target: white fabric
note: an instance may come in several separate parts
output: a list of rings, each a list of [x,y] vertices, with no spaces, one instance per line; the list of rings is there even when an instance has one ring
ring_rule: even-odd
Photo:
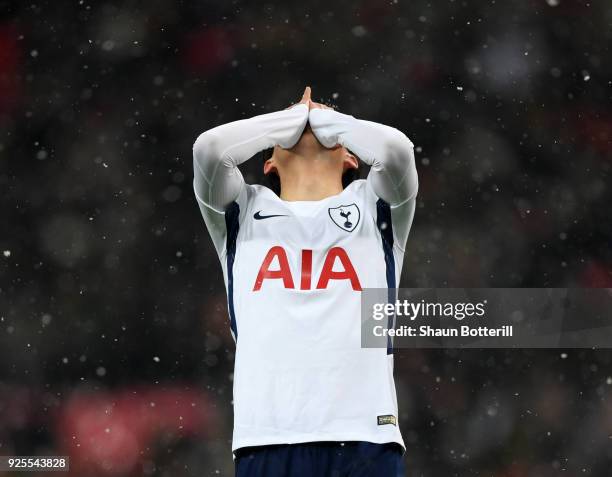
[[[411,142],[397,130],[371,122],[349,119],[337,112],[319,113],[300,104],[290,109],[220,126],[202,134],[194,145],[194,189],[204,218],[220,258],[227,287],[229,272],[233,275],[233,305],[237,328],[234,380],[234,423],[233,450],[246,446],[317,441],[339,441],[358,440],[378,443],[396,442],[404,446],[399,428],[391,424],[378,425],[377,416],[394,415],[399,421],[393,376],[393,357],[384,349],[361,349],[360,330],[360,288],[387,288],[386,266],[381,234],[377,224],[377,201],[381,198],[391,203],[394,243],[392,250],[396,284],[400,277],[406,239],[412,222],[417,183]],[[265,187],[245,184],[236,166],[259,151],[277,144],[287,148],[298,141],[308,119],[317,138],[326,146],[334,141],[343,144],[373,167],[367,179],[355,181],[339,194],[320,201],[286,202]],[[232,271],[227,269],[226,231],[224,210],[234,200],[239,206],[239,228]],[[257,281],[265,257],[274,246],[286,257],[290,280],[269,278]],[[320,280],[327,255],[340,250],[354,270],[358,286],[349,278],[334,279],[347,266],[339,257],[333,261],[331,279],[325,283]],[[277,255],[268,267],[272,272],[281,270],[281,261]],[[303,259],[309,253],[312,261],[310,268]]]
[[[416,169],[414,163],[413,144],[401,131],[388,126],[365,120],[359,120],[351,116],[328,109],[312,109],[309,115],[309,122],[314,134],[322,145],[326,147],[332,147],[338,143],[350,150],[372,168],[368,178],[378,196],[393,206],[401,205],[416,195],[418,184]]]
[[[223,212],[226,206],[236,199],[242,187],[244,180],[237,166],[262,150],[278,145],[288,149],[297,143],[306,125],[308,118],[308,107],[303,104],[298,104],[288,109],[233,122],[218,126],[203,133],[196,140],[193,147],[194,161],[194,184],[196,192],[205,204],[219,212]]]

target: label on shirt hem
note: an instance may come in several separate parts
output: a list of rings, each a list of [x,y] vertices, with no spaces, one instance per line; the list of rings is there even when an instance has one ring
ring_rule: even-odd
[[[377,422],[379,426],[382,425],[391,424],[395,426],[397,425],[396,418],[394,415],[381,415],[377,416]]]

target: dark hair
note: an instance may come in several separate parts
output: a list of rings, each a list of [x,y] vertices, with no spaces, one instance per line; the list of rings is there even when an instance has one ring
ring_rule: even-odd
[[[276,194],[280,196],[281,187],[280,182],[280,178],[276,173],[271,173],[264,176],[263,184],[272,190]],[[346,188],[348,185],[359,177],[359,171],[354,169],[349,169],[343,173],[342,180],[343,188]],[[274,148],[269,148],[264,150],[260,153],[264,163],[273,156]]]

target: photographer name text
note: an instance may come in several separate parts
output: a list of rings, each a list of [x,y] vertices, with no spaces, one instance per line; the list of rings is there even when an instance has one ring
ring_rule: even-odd
[[[385,336],[394,337],[489,337],[512,337],[513,333],[513,329],[512,325],[506,325],[496,328],[491,328],[482,326],[476,327],[471,327],[464,325],[457,328],[435,328],[429,325],[413,326],[402,325],[395,328],[388,328],[381,325],[373,326],[373,332],[374,336],[381,337]]]

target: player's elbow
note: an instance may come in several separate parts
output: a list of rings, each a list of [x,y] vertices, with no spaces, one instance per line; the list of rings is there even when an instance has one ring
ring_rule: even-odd
[[[221,160],[221,152],[217,138],[205,131],[204,133],[200,134],[194,143],[193,148],[193,153],[194,163],[203,171],[209,169],[211,165]]]
[[[389,169],[406,170],[407,168],[414,167],[415,158],[414,157],[414,145],[405,134],[398,130],[394,130],[394,134],[389,134],[385,140],[385,146],[387,162],[387,168]]]
[[[388,202],[393,206],[400,205],[416,195],[418,188],[418,178],[416,168],[413,143],[399,130],[395,130],[394,134],[388,136],[385,145],[386,153],[384,162],[381,167],[385,170],[385,175],[388,179],[393,193]]]

